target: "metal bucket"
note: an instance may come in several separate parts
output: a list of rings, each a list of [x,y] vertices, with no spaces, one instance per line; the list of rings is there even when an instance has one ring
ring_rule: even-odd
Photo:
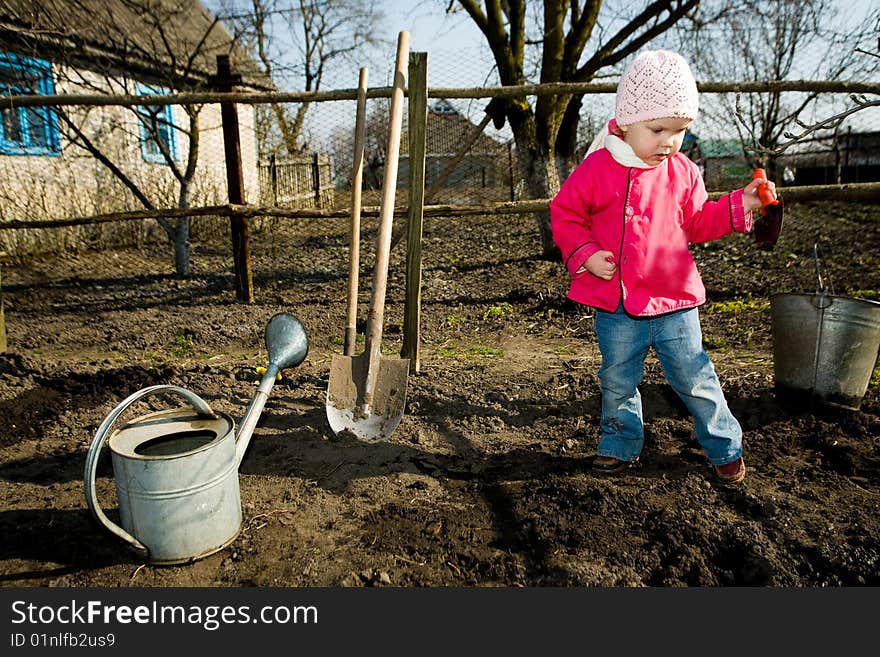
[[[814,294],[777,294],[771,297],[772,330],[775,384],[783,391],[808,392],[820,402],[857,411],[867,390],[880,350],[880,303],[872,301],[825,293],[821,290]]]

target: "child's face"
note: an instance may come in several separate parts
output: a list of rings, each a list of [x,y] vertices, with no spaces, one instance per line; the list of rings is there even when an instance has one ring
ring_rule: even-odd
[[[619,128],[624,132],[624,141],[631,146],[637,157],[652,166],[657,165],[680,150],[687,127],[692,123],[692,119],[670,117],[637,122]]]

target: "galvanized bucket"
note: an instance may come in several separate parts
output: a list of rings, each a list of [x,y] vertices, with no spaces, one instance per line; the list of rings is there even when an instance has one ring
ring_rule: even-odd
[[[772,330],[775,384],[783,391],[808,392],[821,403],[853,410],[858,409],[867,390],[880,350],[880,303],[872,301],[825,293],[821,290],[814,294],[778,294],[771,297]]]

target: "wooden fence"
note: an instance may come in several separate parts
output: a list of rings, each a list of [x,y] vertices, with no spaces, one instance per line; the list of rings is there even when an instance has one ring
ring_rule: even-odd
[[[3,301],[2,284],[2,271],[0,271],[0,354],[5,353],[7,348],[7,338],[5,322]],[[2,265],[5,260],[6,256],[5,252],[0,251],[0,270],[2,270]]]
[[[268,160],[259,162],[259,184],[261,204],[272,206],[290,208],[328,208],[333,206],[334,194],[330,156],[325,153],[302,154],[302,155],[278,160],[273,154]]]
[[[324,178],[325,163],[319,154],[311,156],[308,163],[268,162],[260,168],[261,189],[267,189],[259,205],[244,205],[235,190],[241,187],[240,163],[228,153],[238,153],[238,127],[234,115],[229,122],[224,114],[224,139],[227,150],[228,179],[238,185],[230,185],[229,205],[193,208],[170,208],[84,217],[28,221],[8,220],[0,222],[0,230],[55,227],[137,220],[159,217],[229,216],[232,222],[233,256],[238,300],[249,303],[253,300],[247,233],[247,219],[254,216],[347,217],[351,211],[334,209],[332,203],[333,190],[328,177]],[[196,104],[218,102],[227,109],[238,103],[311,102],[357,99],[357,90],[283,93],[239,93],[228,87],[220,92],[193,93],[144,96],[68,95],[3,97],[7,107],[52,106],[100,106]],[[416,116],[426,116],[426,98],[509,98],[537,95],[576,93],[615,93],[615,85],[607,83],[559,83],[466,89],[428,89],[426,82],[426,53],[411,53],[408,95],[410,106],[410,149],[420,139],[424,143],[424,122],[411,120]],[[395,212],[408,216],[409,235],[420,236],[422,216],[464,216],[476,214],[502,215],[546,211],[551,199],[527,199],[476,205],[427,205],[425,201],[424,150],[421,164],[409,171],[408,207]],[[812,91],[822,93],[880,94],[880,83],[802,81],[788,81],[705,83],[698,85],[700,91],[713,93],[730,92]],[[407,266],[407,300],[404,351],[418,370],[418,321],[412,321],[413,298],[417,314],[420,277],[420,246],[418,238],[408,241]],[[853,200],[877,201],[880,196],[880,183],[860,183],[780,189],[788,200],[809,200],[838,196]],[[391,96],[391,87],[368,89],[368,99]],[[378,208],[363,207],[362,215],[378,214]],[[300,170],[305,183],[297,182]],[[307,207],[292,206],[300,201]]]

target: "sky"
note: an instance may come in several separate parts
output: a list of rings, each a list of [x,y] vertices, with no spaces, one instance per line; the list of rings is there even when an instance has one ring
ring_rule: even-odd
[[[486,76],[491,73],[494,63],[483,35],[463,10],[453,14],[443,13],[450,0],[384,0],[382,4],[387,17],[386,32],[382,37],[393,44],[399,31],[408,30],[411,36],[410,51],[428,51],[428,87],[477,87],[496,83],[493,77],[487,82]],[[870,10],[877,7],[880,0],[836,0],[835,3],[854,24],[863,20]],[[847,120],[859,129],[880,130],[880,107],[859,112]],[[472,119],[480,120],[485,99],[479,99],[462,108]],[[611,97],[593,97],[600,111],[611,105]],[[393,66],[394,45],[389,47],[388,76]],[[606,10],[613,5],[614,0],[605,0]],[[811,73],[802,77],[811,78]],[[357,86],[355,81],[349,86]],[[772,0],[766,4],[772,6]],[[466,101],[455,101],[460,104]]]
[[[388,18],[384,31],[384,37],[392,41],[402,29],[410,31],[412,50],[454,52],[462,50],[470,50],[483,45],[484,37],[464,11],[460,9],[454,15],[444,14],[445,8],[450,4],[450,0],[383,0],[381,3]],[[836,0],[835,4],[844,9],[846,15],[850,16],[853,22],[859,21],[873,8],[878,6],[878,0]],[[613,3],[606,0],[605,7],[611,7]],[[768,7],[774,3],[770,0]]]
[[[458,6],[454,0],[380,0],[379,4],[386,15],[374,36],[386,42],[387,46],[384,59],[380,51],[369,58],[377,61],[364,61],[364,65],[370,65],[372,79],[374,70],[377,78],[384,64],[384,74],[390,78],[394,66],[395,46],[399,32],[404,30],[410,32],[410,51],[429,52],[429,86],[450,87],[462,87],[485,84],[486,76],[493,66],[493,61],[484,37],[469,16],[460,8],[451,14],[445,11],[448,5]],[[854,22],[861,20],[880,0],[832,0]],[[222,13],[219,9],[222,2],[231,3],[241,11],[249,11],[250,0],[203,0],[210,9]],[[357,68],[351,67],[347,74],[351,82],[344,85],[345,71],[333,75],[338,81],[334,88],[357,87]],[[633,4],[628,0],[604,0],[603,12],[611,14],[616,3]],[[774,0],[768,0],[768,6],[772,6]]]
[[[428,87],[460,88],[475,87],[498,84],[492,73],[494,63],[482,33],[463,10],[450,14],[445,11],[451,0],[382,0],[381,5],[386,17],[381,23],[375,36],[386,44],[370,55],[364,53],[362,60],[356,64],[350,63],[325,76],[324,89],[348,89],[357,87],[358,66],[366,66],[369,70],[370,86],[389,85],[394,68],[398,33],[404,30],[410,32],[410,52],[428,52]],[[834,0],[854,22],[864,17],[880,0]],[[476,123],[481,119],[487,99],[457,100],[452,103]],[[858,129],[880,129],[880,107],[858,113],[848,121],[857,120]],[[597,114],[604,113],[614,100],[611,95],[591,98]],[[615,1],[630,4],[628,0],[605,0],[605,10],[613,9]],[[212,9],[219,0],[206,1]],[[242,7],[250,4],[245,0],[238,0]],[[497,134],[499,138],[506,139],[505,135]],[[487,129],[487,133],[492,131],[491,124]]]
[[[432,56],[438,58],[456,57],[460,63],[466,62],[467,66],[459,66],[457,71],[463,78],[481,82],[485,77],[484,68],[493,65],[484,37],[475,24],[463,10],[449,15],[444,13],[446,4],[441,0],[386,0],[382,3],[388,20],[388,38],[395,39],[399,31],[408,31],[410,35],[410,51],[429,52],[429,71]]]
[[[369,63],[371,79],[389,80],[394,67],[397,38],[402,30],[410,33],[410,52],[428,52],[429,87],[458,87],[481,86],[485,84],[487,72],[491,71],[494,63],[483,35],[465,12],[459,11],[453,14],[445,14],[445,8],[448,3],[443,0],[385,0],[380,3],[387,19],[380,23],[380,31],[373,35],[387,43],[384,59],[378,52]],[[357,72],[351,71],[352,82],[349,86],[357,86]]]

